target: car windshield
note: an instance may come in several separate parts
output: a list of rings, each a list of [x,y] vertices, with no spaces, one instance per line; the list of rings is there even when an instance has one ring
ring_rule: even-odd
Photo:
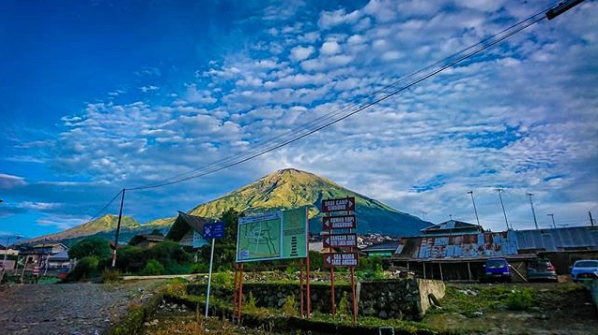
[[[580,268],[585,268],[598,267],[598,261],[580,261],[575,264],[575,267]]]
[[[500,268],[505,267],[507,263],[503,260],[488,260],[486,264],[488,268]]]

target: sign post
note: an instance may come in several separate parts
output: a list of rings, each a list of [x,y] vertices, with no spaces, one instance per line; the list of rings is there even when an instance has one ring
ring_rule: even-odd
[[[357,317],[356,289],[355,282],[355,269],[359,264],[358,253],[354,251],[357,247],[357,234],[351,232],[357,225],[357,221],[355,213],[356,207],[356,202],[355,197],[348,197],[346,198],[322,200],[321,206],[322,212],[327,215],[323,217],[322,226],[323,230],[327,230],[328,234],[323,237],[323,247],[330,248],[329,252],[324,254],[324,267],[329,267],[331,276],[331,307],[333,319],[335,317],[336,311],[336,307],[334,281],[334,267],[350,267],[353,319],[353,325],[356,325]],[[333,234],[333,230],[342,230],[345,232]],[[333,248],[344,250],[340,252],[335,252]]]
[[[204,239],[212,238],[211,246],[211,250],[209,270],[208,283],[206,297],[205,317],[208,317],[209,311],[209,302],[210,298],[211,282],[212,272],[215,241],[216,238],[224,238],[224,222],[219,222],[217,223],[208,223],[204,225]]]

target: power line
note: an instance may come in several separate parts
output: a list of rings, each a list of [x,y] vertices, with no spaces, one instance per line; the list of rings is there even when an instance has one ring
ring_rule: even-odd
[[[91,221],[92,221],[99,217],[99,215],[103,213],[120,195],[123,191],[121,190],[101,209],[93,216],[88,220]]]
[[[327,122],[312,129],[298,129],[304,133],[292,137],[278,144],[274,143],[271,147],[263,149],[254,153],[249,152],[244,155],[247,157],[238,158],[238,156],[225,159],[222,163],[215,163],[208,166],[215,166],[211,169],[204,168],[202,172],[185,177],[169,181],[172,177],[163,182],[150,185],[128,188],[126,190],[142,190],[166,186],[205,176],[243,163],[288,145],[343,120],[368,108],[386,100],[391,97],[408,89],[427,79],[436,75],[453,66],[462,62],[499,43],[534,24],[535,24],[547,18],[544,16],[534,20],[541,12],[531,16],[492,36],[463,50],[472,50],[475,46],[483,45],[481,47],[443,66],[412,81],[406,85],[399,88],[383,96],[365,104],[350,112],[337,118]],[[433,67],[434,65],[440,64],[451,57],[449,57],[414,73],[405,78],[412,77]],[[519,27],[487,44],[483,44],[518,25]],[[397,85],[389,85],[382,90],[396,86]],[[463,51],[454,54],[457,55],[462,54]],[[342,113],[338,111],[335,116]],[[403,78],[395,82],[403,80]],[[321,117],[315,120],[322,119]]]

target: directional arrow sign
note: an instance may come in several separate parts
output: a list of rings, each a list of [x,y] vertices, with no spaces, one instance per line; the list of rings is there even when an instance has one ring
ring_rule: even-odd
[[[355,197],[349,197],[351,198],[333,199],[322,200],[322,212],[346,211],[355,211]]]
[[[359,264],[358,257],[358,253],[328,253],[324,255],[324,267],[357,267]]]
[[[356,219],[355,215],[347,215],[345,216],[323,217],[323,230],[334,229],[356,229]]]
[[[323,240],[323,245],[325,248],[336,247],[357,247],[357,235],[353,233],[348,234],[334,234],[325,236]]]

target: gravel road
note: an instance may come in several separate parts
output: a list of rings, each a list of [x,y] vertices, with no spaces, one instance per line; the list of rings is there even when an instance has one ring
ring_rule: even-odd
[[[94,284],[86,283],[64,284],[26,285],[17,285],[1,288],[0,293],[0,335],[9,334],[69,334],[74,335],[101,334],[125,314],[128,306],[136,301],[144,300],[150,297],[159,284],[155,282],[141,281],[136,282],[117,284]]]

